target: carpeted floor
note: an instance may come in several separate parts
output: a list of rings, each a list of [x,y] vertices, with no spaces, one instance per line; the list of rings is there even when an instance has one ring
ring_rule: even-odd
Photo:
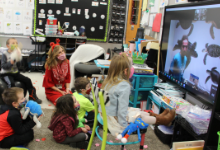
[[[29,143],[28,148],[31,150],[71,150],[75,149],[68,146],[70,145],[67,145],[57,144],[54,140],[52,136],[52,132],[47,128],[49,124],[51,117],[52,114],[54,110],[54,105],[46,99],[45,92],[44,88],[42,86],[43,78],[44,74],[40,73],[32,72],[30,73],[26,73],[23,75],[30,77],[33,83],[37,90],[37,94],[39,98],[43,100],[41,106],[44,112],[45,116],[41,117],[41,120],[42,126],[40,129],[34,128],[34,131],[35,137],[33,141]],[[164,145],[157,137],[154,133],[154,132],[149,126],[145,138],[145,145],[149,146],[148,147],[147,150],[170,150],[169,146],[168,145]],[[101,141],[96,137],[95,136],[91,150],[100,150],[101,148]],[[126,150],[138,150],[139,148],[139,144],[135,144],[137,145],[133,145],[125,146]],[[114,146],[106,145],[106,150],[120,150],[120,146]],[[137,141],[137,135],[131,135],[128,141]],[[116,138],[114,137],[109,134],[107,139],[108,141],[112,140],[114,142],[120,142],[114,139]],[[43,139],[41,138],[46,138],[46,140],[44,141],[36,142],[36,139]],[[96,142],[100,144],[99,148],[95,146]],[[100,135],[102,135],[102,130],[100,130]],[[28,99],[28,95],[27,93],[27,97]],[[2,150],[1,147],[0,150]]]

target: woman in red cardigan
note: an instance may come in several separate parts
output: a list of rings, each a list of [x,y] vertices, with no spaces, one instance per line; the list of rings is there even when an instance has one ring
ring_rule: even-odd
[[[51,43],[50,45],[51,47],[48,53],[48,58],[45,65],[46,73],[45,71],[45,76],[43,82],[43,87],[45,87],[45,92],[47,99],[53,103],[55,106],[56,104],[56,100],[60,97],[67,94],[72,94],[72,92],[70,90],[70,67],[68,59],[66,58],[66,54],[64,49],[65,48],[60,45],[59,44],[60,40],[58,39],[56,39],[56,45],[55,43]]]

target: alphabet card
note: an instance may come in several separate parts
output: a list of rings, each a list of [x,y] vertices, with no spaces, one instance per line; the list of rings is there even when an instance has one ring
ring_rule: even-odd
[[[22,27],[23,27],[21,22],[15,22],[14,25],[14,33],[17,34],[23,34]]]
[[[30,22],[29,24],[23,24],[23,35],[31,35],[32,34],[31,31],[32,27]]]
[[[11,22],[5,22],[4,25],[4,33],[7,34],[13,34],[13,23]]]
[[[34,0],[26,0],[26,7],[32,9],[34,9]]]
[[[7,21],[12,21],[12,10],[10,9],[4,9],[4,20]]]
[[[23,21],[30,21],[28,22],[32,21],[32,10],[24,10],[23,13]]]
[[[0,0],[0,5],[1,7],[6,6],[6,0]]]
[[[15,0],[7,0],[6,2],[6,6],[10,8],[14,7],[15,5]]]
[[[22,8],[26,7],[25,6],[25,0],[16,0],[17,2],[17,7]],[[28,1],[29,0],[27,0],[27,1]]]
[[[14,21],[18,22],[22,21],[22,11],[20,10],[15,11],[14,9]]]

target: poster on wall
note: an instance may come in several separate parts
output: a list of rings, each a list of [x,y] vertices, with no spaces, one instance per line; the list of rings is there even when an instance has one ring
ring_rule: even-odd
[[[22,21],[22,11],[20,10],[16,10],[18,11],[14,11],[14,18],[13,16],[14,20],[14,21],[18,22]]]
[[[63,0],[56,0],[56,4],[63,4]]]
[[[2,27],[4,27],[3,23],[4,25],[3,21],[0,21],[0,33],[3,33],[4,32],[4,28]]]
[[[7,34],[13,34],[13,23],[11,22],[4,22],[4,33]]]
[[[23,8],[25,7],[25,0],[16,0],[16,7]],[[28,1],[29,0],[27,0],[27,1]]]
[[[55,0],[48,0],[48,3],[53,4],[55,4]]]
[[[181,3],[185,3],[189,1],[186,0],[175,0],[176,5],[177,4]]]
[[[26,3],[26,7],[32,9],[34,9],[34,0],[27,0]]]
[[[0,7],[0,18],[5,18],[4,17],[4,11],[3,7]],[[0,19],[2,20],[4,19]]]
[[[14,25],[14,34],[23,34],[22,29],[22,23],[20,22],[15,22]]]
[[[29,22],[32,21],[32,10],[24,10],[23,13],[23,21],[24,21],[28,22],[29,20]]]
[[[27,24],[23,24],[23,34],[26,35],[31,35],[32,33],[31,32],[32,26],[31,28],[31,23]]]
[[[39,0],[39,4],[46,4],[46,0]]]
[[[12,10],[10,9],[4,9],[4,20],[7,21],[11,21],[12,19]]]

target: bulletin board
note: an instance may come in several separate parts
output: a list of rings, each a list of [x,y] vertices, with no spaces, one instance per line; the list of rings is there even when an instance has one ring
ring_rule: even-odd
[[[49,14],[50,15],[54,15],[54,19],[56,17],[62,27],[65,22],[69,22],[69,27],[65,30],[68,32],[74,32],[76,26],[76,30],[79,31],[81,26],[85,26],[85,33],[87,37],[87,40],[97,41],[101,41],[106,42],[107,38],[107,34],[108,24],[109,14],[110,0],[98,0],[94,1],[90,0],[36,0],[35,5],[34,33],[36,29],[39,29],[45,33],[45,25]],[[94,12],[96,15],[96,17],[93,17]],[[86,19],[86,16],[89,16],[89,19]],[[91,29],[96,29],[92,31]],[[103,17],[104,14],[104,19]]]
[[[34,0],[0,0],[0,34],[20,35],[32,35],[33,23],[33,18]]]

